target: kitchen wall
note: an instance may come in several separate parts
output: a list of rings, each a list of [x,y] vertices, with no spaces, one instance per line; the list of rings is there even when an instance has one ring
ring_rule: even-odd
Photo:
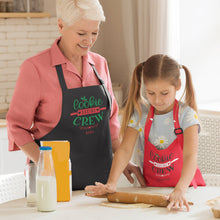
[[[44,0],[44,11],[50,13],[51,15],[51,17],[55,17],[56,15],[56,9],[55,4],[56,0]]]
[[[104,0],[100,0],[103,7],[105,13],[106,19],[105,23],[102,24],[102,28],[100,32],[100,37],[96,43],[97,45],[101,44],[102,48],[98,47],[97,52],[101,54],[106,58],[108,62],[112,81],[120,83],[123,85],[123,92],[125,96],[130,79],[131,74],[129,71],[126,55],[124,40],[124,36],[122,23],[122,13],[121,15],[122,7],[122,0],[114,0],[108,1]]]
[[[9,19],[0,18],[0,110],[8,109],[13,93],[19,70],[20,64],[27,58],[49,47],[54,40],[59,34],[57,30],[56,22],[55,1],[53,0],[44,0],[44,11],[51,13],[51,18],[7,18]],[[121,18],[121,1],[115,0],[108,1],[100,0],[105,12],[106,18],[106,22],[101,24],[99,37],[92,50],[102,55],[107,59],[109,66],[111,78],[114,85],[117,83],[124,86],[115,87],[115,96],[121,103],[123,98],[122,89],[125,91],[129,79],[124,47]]]
[[[12,18],[6,19],[2,18],[4,19],[0,19],[0,110],[8,108],[13,94],[14,88],[17,78],[19,71],[19,67],[22,62],[29,57],[32,56],[40,51],[50,47],[51,44],[59,35],[56,24],[56,18]]]

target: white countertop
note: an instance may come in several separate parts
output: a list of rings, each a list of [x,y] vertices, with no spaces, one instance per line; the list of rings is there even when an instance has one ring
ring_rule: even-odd
[[[190,188],[187,193],[187,199],[195,204],[190,207],[190,212],[182,211],[174,211],[176,210],[169,211],[165,208],[157,207],[146,208],[126,209],[112,208],[101,206],[100,203],[106,199],[92,198],[85,196],[85,191],[76,191],[72,193],[72,198],[70,202],[59,202],[58,205],[57,210],[53,212],[38,212],[36,207],[26,207],[26,198],[16,200],[1,204],[0,205],[0,220],[33,220],[37,219],[44,220],[69,220],[67,219],[76,220],[124,220],[122,219],[131,220],[144,220],[149,219],[160,220],[164,219],[175,220],[189,219],[200,220],[209,220],[214,219],[211,209],[206,203],[206,201],[220,196],[220,187],[200,187],[196,189]],[[155,188],[150,187],[146,188],[121,188],[117,191],[156,193],[168,193],[173,190],[170,188]]]

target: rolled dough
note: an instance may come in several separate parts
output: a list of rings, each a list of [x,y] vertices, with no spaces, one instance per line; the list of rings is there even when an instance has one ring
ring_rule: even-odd
[[[220,201],[220,197],[218,197],[207,201],[206,204],[210,206],[214,206],[214,205],[216,201]]]
[[[116,203],[105,201],[104,201],[99,204],[102,206],[104,206],[114,208],[129,209],[144,208],[154,207],[152,206],[154,205],[150,204],[138,203],[132,204]]]

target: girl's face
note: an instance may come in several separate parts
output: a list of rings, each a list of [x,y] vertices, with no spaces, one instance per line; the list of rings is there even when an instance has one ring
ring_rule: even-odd
[[[59,46],[61,50],[67,58],[69,58],[75,56],[82,56],[86,55],[97,39],[98,35],[99,27],[100,22],[91,20],[83,19],[76,22],[71,26],[69,26],[65,25],[63,21],[60,18],[58,21],[59,30],[62,36],[60,41]]]
[[[180,79],[177,87],[171,85],[169,81],[159,79],[155,79],[157,80],[149,81],[146,83],[145,84],[146,88],[146,92],[147,98],[150,103],[155,109],[155,114],[163,114],[167,113],[173,109],[174,101],[175,101],[176,91],[178,91],[180,89],[181,85]]]

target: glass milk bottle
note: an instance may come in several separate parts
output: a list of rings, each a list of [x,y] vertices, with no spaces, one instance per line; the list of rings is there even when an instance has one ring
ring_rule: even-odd
[[[43,211],[47,212],[48,211],[52,211],[56,210],[57,202],[57,198],[56,181],[55,172],[52,155],[51,150],[53,149],[50,147],[40,147],[40,155],[38,163],[37,172],[36,184],[37,200],[37,207],[38,211]]]
[[[27,206],[35,206],[36,204],[36,178],[37,168],[36,164],[31,161],[26,165],[25,175],[26,177],[26,188],[27,202]]]

